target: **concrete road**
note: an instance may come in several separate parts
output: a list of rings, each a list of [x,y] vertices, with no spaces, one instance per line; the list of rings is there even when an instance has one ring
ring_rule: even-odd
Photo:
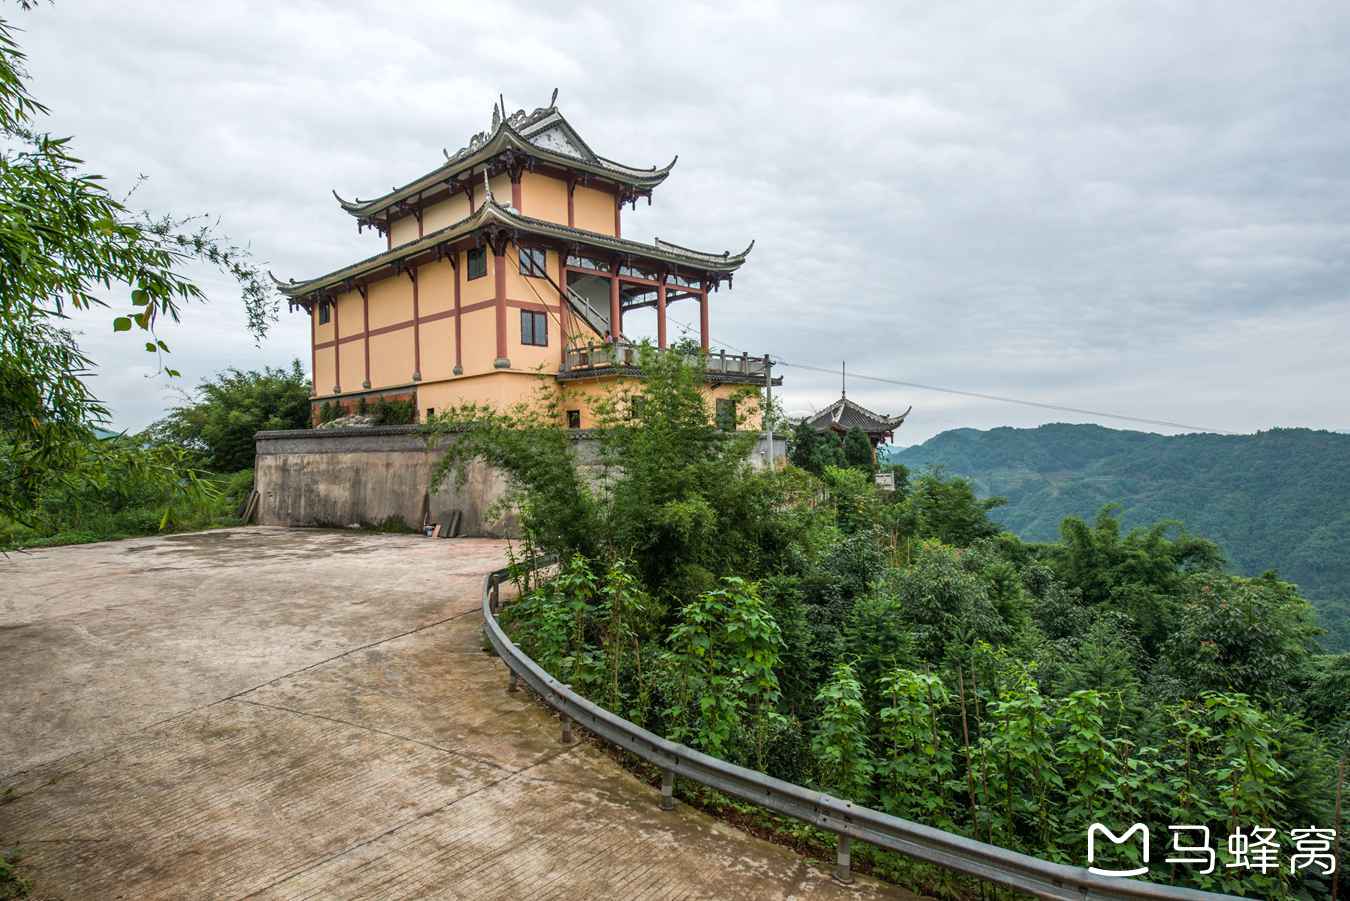
[[[911,898],[867,879],[846,890],[830,881],[826,869],[688,809],[659,812],[656,794],[590,744],[560,745],[556,718],[523,693],[507,694],[504,666],[481,650],[480,576],[502,562],[503,544],[486,540],[437,541],[408,536],[250,528],[11,554],[0,566],[0,846],[20,848],[38,898],[149,898]]]

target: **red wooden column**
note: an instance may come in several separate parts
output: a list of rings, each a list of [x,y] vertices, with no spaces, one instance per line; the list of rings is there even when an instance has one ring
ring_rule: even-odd
[[[569,227],[575,227],[574,202],[574,193],[576,185],[576,180],[570,176],[567,181],[567,223]]]
[[[621,210],[623,201],[621,192],[616,191],[615,200],[614,229],[614,235],[617,239],[621,237]]]
[[[517,169],[512,169],[511,174],[512,207],[518,212],[523,212],[522,205],[522,188],[521,183],[522,173]]]
[[[357,289],[362,296],[363,304],[363,333],[364,355],[364,375],[363,388],[367,389],[371,388],[370,373],[370,337],[368,291],[368,286],[358,285]]]
[[[667,290],[664,278],[658,283],[657,306],[657,327],[658,349],[667,349]]]
[[[458,267],[460,256],[457,250],[450,257],[454,283],[453,293],[455,322],[455,361],[452,375],[463,375],[462,358],[462,333],[461,298],[461,274]]]
[[[318,396],[317,383],[317,334],[318,304],[322,301],[313,301],[310,306],[309,312],[311,319],[311,397]]]
[[[568,304],[565,295],[566,274],[565,265],[565,251],[557,251],[556,255],[558,262],[558,279],[557,284],[560,288],[559,295],[559,313],[558,317],[559,327],[560,363],[565,367],[566,361],[568,326]]]
[[[338,304],[336,294],[331,301],[333,313],[334,355],[335,364],[334,379],[334,394],[341,394],[340,381],[340,346],[341,334],[339,326]]]
[[[617,341],[621,334],[620,285],[618,273],[618,263],[615,262],[610,284],[610,331],[612,340]]]
[[[493,242],[495,293],[496,343],[496,358],[494,362],[494,368],[510,368],[510,362],[507,355],[507,333],[505,267],[505,239],[499,239]]]
[[[700,306],[700,341],[701,349],[706,353],[709,349],[709,312],[707,291],[706,287],[701,289],[699,296]]]
[[[414,355],[414,370],[412,376],[412,381],[420,381],[422,377],[420,369],[420,321],[419,298],[419,283],[417,266],[406,269],[412,284]]]

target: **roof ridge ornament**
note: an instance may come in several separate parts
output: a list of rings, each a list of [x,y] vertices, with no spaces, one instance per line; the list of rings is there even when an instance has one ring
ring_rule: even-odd
[[[556,102],[559,94],[559,90],[556,86],[552,92],[548,109],[556,109]]]

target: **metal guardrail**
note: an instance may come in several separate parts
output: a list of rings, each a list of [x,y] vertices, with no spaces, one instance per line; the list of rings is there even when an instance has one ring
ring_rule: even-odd
[[[500,585],[510,572],[503,568],[485,576],[482,603],[487,638],[510,671],[509,690],[516,691],[520,680],[561,715],[563,743],[571,743],[573,722],[663,770],[661,809],[673,809],[675,777],[685,778],[837,834],[836,880],[851,883],[850,842],[855,839],[972,877],[1048,899],[1167,899],[1171,901],[1212,901],[1237,897],[1180,887],[1094,874],[1083,868],[1054,863],[893,816],[723,761],[651,733],[586,699],[547,673],[512,642],[495,618],[500,605]]]

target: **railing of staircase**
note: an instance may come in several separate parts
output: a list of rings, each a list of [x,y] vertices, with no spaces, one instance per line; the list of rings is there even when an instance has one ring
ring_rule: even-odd
[[[682,777],[837,835],[836,880],[851,883],[851,841],[858,840],[1008,888],[1049,899],[1166,899],[1190,901],[1236,898],[1228,895],[1092,873],[1088,869],[1055,863],[903,819],[729,763],[662,738],[594,704],[554,678],[513,643],[497,621],[502,585],[511,572],[502,568],[485,576],[481,603],[487,638],[510,672],[508,690],[517,691],[521,681],[560,715],[562,742],[571,743],[574,723],[663,770],[661,809],[673,809],[675,780]]]

